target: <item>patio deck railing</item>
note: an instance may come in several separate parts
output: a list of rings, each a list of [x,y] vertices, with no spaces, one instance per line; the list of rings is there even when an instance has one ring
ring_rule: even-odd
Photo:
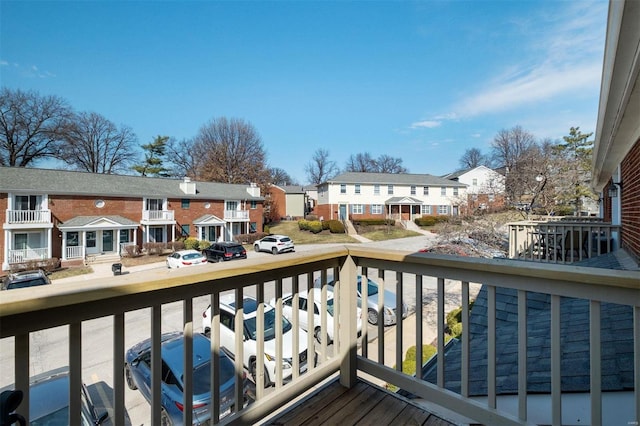
[[[319,363],[298,374],[299,360],[293,357],[293,379],[285,384],[282,375],[282,324],[276,320],[276,369],[275,389],[265,389],[257,379],[257,401],[246,408],[236,406],[232,415],[221,420],[225,424],[250,424],[258,422],[330,376],[338,373],[343,386],[353,386],[360,374],[401,388],[450,411],[483,424],[527,424],[526,362],[518,367],[518,392],[515,412],[497,406],[495,350],[487,350],[487,394],[484,402],[468,396],[469,368],[469,330],[470,301],[479,282],[488,287],[488,343],[495,346],[495,288],[510,288],[518,292],[518,357],[522,361],[527,354],[526,318],[526,296],[529,291],[547,294],[551,299],[551,357],[549,367],[553,386],[548,411],[554,424],[561,424],[563,406],[560,392],[561,350],[560,298],[568,297],[588,300],[591,308],[589,324],[591,332],[591,424],[601,424],[603,394],[598,383],[602,372],[600,361],[600,304],[608,302],[629,306],[634,314],[633,347],[634,353],[634,404],[629,407],[636,419],[640,418],[640,290],[637,272],[604,270],[498,259],[462,258],[376,249],[351,245],[270,258],[255,258],[205,269],[194,268],[167,272],[163,275],[132,274],[110,279],[51,285],[24,291],[9,291],[0,293],[0,321],[1,385],[14,382],[17,389],[27,390],[30,376],[39,364],[43,332],[49,334],[52,327],[63,327],[67,332],[66,346],[68,356],[59,361],[70,368],[70,424],[80,424],[81,401],[80,394],[83,378],[100,377],[109,382],[112,424],[126,424],[131,408],[125,397],[124,360],[126,336],[141,327],[152,340],[152,397],[149,416],[143,423],[158,424],[161,413],[160,333],[178,323],[188,343],[199,330],[200,304],[213,305],[211,350],[214,367],[219,355],[220,316],[217,308],[221,295],[232,292],[238,301],[248,294],[264,302],[275,296],[277,316],[282,315],[282,296],[284,292],[298,293],[310,288],[320,292],[325,305],[328,275],[340,278],[333,291],[338,295],[335,308],[335,342],[330,346],[315,343],[311,333],[307,339],[308,346],[316,348]],[[413,314],[391,326],[364,327],[361,338],[356,333],[357,298],[356,281],[359,274],[370,277],[398,295],[396,309],[400,313],[402,300],[407,302]],[[402,372],[404,347],[416,345],[416,359],[421,359],[426,324],[425,309],[436,317],[438,383],[430,383]],[[445,317],[448,310],[462,305],[462,338],[461,393],[454,393],[444,388]],[[263,308],[258,308],[257,325],[258,343],[257,377],[264,373],[264,329]],[[236,399],[242,396],[242,341],[238,340],[231,351],[236,353]],[[215,366],[212,371],[212,405],[214,409],[214,424],[218,422],[220,397]],[[111,342],[100,342],[100,349],[92,348],[93,327],[110,329]],[[184,404],[184,424],[193,422],[191,397]],[[192,371],[191,354],[186,344],[184,371]],[[18,411],[27,417],[30,395],[26,391],[26,397]],[[165,313],[168,306],[176,306],[183,314],[173,317]],[[185,380],[184,395],[192,395],[193,381]],[[301,313],[294,310],[293,327],[298,329]],[[416,330],[408,340],[402,331],[410,326]],[[320,322],[326,332],[326,312],[323,308]],[[134,314],[145,319],[144,326],[131,319]],[[295,337],[293,343],[295,354],[302,343]],[[97,362],[100,356],[105,356],[106,362]],[[365,290],[363,305],[368,297]]]
[[[6,220],[8,224],[44,224],[51,223],[51,211],[47,209],[45,210],[7,210]]]
[[[539,220],[534,221],[522,221],[509,224],[509,258],[552,263],[571,263],[610,252],[618,249],[620,240],[620,226],[598,221]]]

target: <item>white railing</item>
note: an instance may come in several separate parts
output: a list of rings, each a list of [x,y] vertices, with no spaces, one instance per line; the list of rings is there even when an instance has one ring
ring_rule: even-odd
[[[12,224],[38,224],[51,223],[51,210],[7,210],[7,223]]]
[[[249,211],[247,210],[225,210],[224,213],[224,219],[227,220],[249,220]]]
[[[66,249],[66,259],[76,259],[80,258],[80,259],[84,258],[85,247],[83,246],[67,246]]]
[[[143,210],[143,220],[148,221],[174,221],[174,210],[166,210],[162,211],[156,210]]]
[[[125,337],[138,322],[124,319],[136,313],[148,328],[141,327],[152,337],[152,359],[160,360],[160,331],[176,326],[184,332],[187,343],[198,332],[203,304],[213,305],[211,346],[214,365],[220,352],[220,314],[217,308],[221,295],[231,293],[238,302],[249,294],[264,302],[276,297],[276,361],[275,390],[263,388],[261,380],[257,380],[257,403],[243,409],[236,406],[232,417],[224,419],[225,424],[254,424],[336,372],[344,386],[354,386],[359,372],[410,392],[441,407],[482,424],[528,424],[526,362],[518,366],[518,390],[514,412],[496,406],[496,381],[500,370],[496,364],[496,289],[506,288],[518,292],[517,312],[510,313],[518,318],[518,339],[514,344],[520,360],[527,359],[526,295],[536,293],[550,297],[550,359],[547,367],[552,386],[546,411],[551,415],[550,424],[561,424],[563,411],[560,374],[563,363],[561,341],[563,321],[572,321],[571,315],[560,315],[560,300],[565,297],[583,299],[589,304],[591,382],[598,383],[602,373],[600,362],[601,322],[600,307],[604,302],[626,306],[633,314],[633,330],[617,330],[631,334],[634,355],[632,401],[627,407],[631,419],[640,417],[640,276],[637,272],[516,262],[506,259],[474,259],[347,246],[293,254],[284,260],[260,258],[224,265],[178,270],[151,280],[147,274],[127,274],[121,282],[112,278],[93,281],[89,288],[84,282],[45,286],[25,292],[15,291],[0,293],[0,349],[4,363],[1,386],[15,382],[18,389],[28,389],[30,371],[42,349],[41,331],[64,325],[68,330],[69,368],[71,373],[70,424],[80,424],[80,395],[81,377],[111,378],[113,424],[124,424],[132,407],[125,399],[124,367]],[[326,284],[329,276],[340,277],[335,286],[335,341],[330,351],[325,340],[319,345],[307,334],[307,346],[315,348],[319,364],[298,375],[299,359],[293,357],[293,381],[284,385],[282,374],[282,294],[316,288],[326,305]],[[390,327],[364,325],[361,341],[356,332],[357,302],[355,288],[358,274],[369,277],[398,294],[396,311],[400,313],[403,300],[409,304],[412,315]],[[487,394],[483,401],[468,397],[469,381],[473,375],[468,362],[471,351],[469,331],[470,304],[477,282],[487,287],[488,348],[486,362]],[[405,345],[416,345],[416,359],[422,359],[423,334],[427,314],[434,317],[437,334],[437,384],[401,372]],[[461,391],[457,393],[445,388],[445,318],[448,310],[461,305],[462,337]],[[152,400],[149,419],[131,419],[135,423],[159,424],[161,412],[161,367],[157,361],[151,378]],[[113,351],[92,351],[92,326],[111,329]],[[603,393],[598,385],[591,386],[589,424],[602,424]],[[264,374],[264,321],[260,307],[257,315],[258,345],[257,378]],[[236,398],[242,397],[243,341],[237,338],[235,348],[227,348],[236,354]],[[213,374],[211,403],[217,420],[220,394]],[[191,398],[185,398],[184,425],[193,423]],[[29,409],[29,391],[18,412],[26,417]],[[293,330],[299,329],[301,312],[293,311]],[[192,371],[190,352],[185,348],[185,371]],[[177,307],[183,315],[164,315],[169,306]],[[185,381],[185,395],[192,395],[192,380]],[[301,341],[293,338],[293,353],[298,353]],[[106,356],[103,365],[87,357]],[[326,335],[327,323],[323,314],[321,335]],[[403,337],[409,325],[417,330],[408,337]],[[368,306],[366,290],[361,306]],[[236,316],[236,330],[243,327]],[[382,291],[380,305],[385,304]]]
[[[558,221],[522,221],[509,224],[509,258],[517,259],[556,263],[571,263],[614,251],[619,248],[620,234],[619,236],[620,227],[598,221],[575,221],[562,220]]]
[[[37,260],[44,260],[49,258],[48,248],[44,247],[45,248],[37,248],[15,249],[10,249],[8,255],[8,264],[14,264]]]

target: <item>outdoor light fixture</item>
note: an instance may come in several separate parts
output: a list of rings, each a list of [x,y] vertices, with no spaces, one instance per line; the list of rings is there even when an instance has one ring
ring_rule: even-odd
[[[610,198],[613,198],[618,196],[618,187],[620,187],[620,193],[622,189],[622,182],[612,182],[610,186],[608,188],[608,194]]]

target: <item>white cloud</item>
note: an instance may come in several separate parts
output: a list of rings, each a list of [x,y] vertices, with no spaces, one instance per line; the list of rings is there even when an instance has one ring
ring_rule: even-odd
[[[410,127],[413,129],[420,128],[433,128],[438,127],[441,125],[441,121],[435,120],[425,120],[421,121],[412,123]]]

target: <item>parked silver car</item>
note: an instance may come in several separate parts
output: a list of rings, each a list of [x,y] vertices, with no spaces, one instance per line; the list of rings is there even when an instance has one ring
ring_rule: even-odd
[[[375,325],[378,323],[379,310],[379,287],[377,283],[368,278],[367,297],[367,318],[369,323]],[[392,325],[397,322],[396,301],[396,294],[386,289],[384,291],[384,305],[382,310],[384,319],[383,322],[385,326]],[[362,276],[358,275],[357,280],[357,289],[358,307],[362,308]],[[408,314],[408,308],[406,303],[402,302],[402,319],[406,318]],[[328,289],[333,290],[334,281],[332,275],[327,278]],[[320,278],[315,280],[315,286],[319,288],[320,282]]]

